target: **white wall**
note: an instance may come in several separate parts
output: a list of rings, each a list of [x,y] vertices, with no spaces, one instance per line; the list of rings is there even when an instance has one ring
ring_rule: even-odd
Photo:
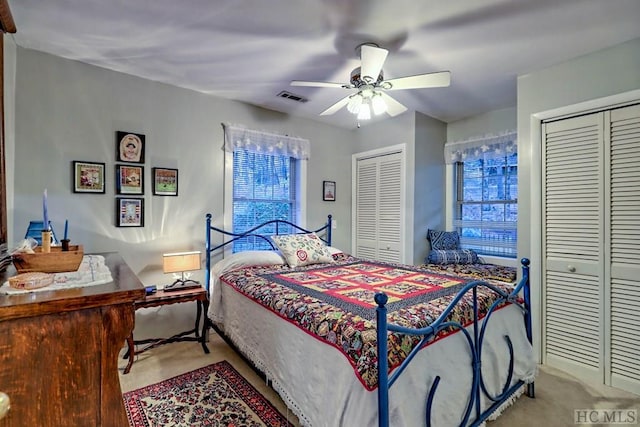
[[[576,104],[624,93],[640,89],[640,38],[616,46],[571,60],[518,78],[517,109],[519,192],[518,255],[532,259],[531,270],[535,349],[540,352],[541,321],[540,317],[541,243],[541,170],[540,117],[551,111]]]

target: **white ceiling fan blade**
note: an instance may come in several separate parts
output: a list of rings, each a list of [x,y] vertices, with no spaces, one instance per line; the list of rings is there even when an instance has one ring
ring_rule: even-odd
[[[361,65],[361,77],[365,82],[370,83],[376,82],[388,54],[388,50],[373,46],[367,45],[365,44],[360,47]]]
[[[326,82],[304,81],[300,81],[294,80],[296,81],[291,81],[290,86],[299,86],[316,87],[339,88],[345,88],[345,86],[346,85],[342,83]],[[350,87],[347,84],[346,89]]]
[[[387,106],[387,113],[393,117],[402,113],[406,111],[407,109],[405,106],[390,96],[383,92],[380,92],[380,94],[384,100]]]
[[[379,85],[384,88],[387,83],[391,84],[391,87],[386,90],[413,89],[441,87],[446,87],[450,85],[451,77],[451,73],[447,71],[431,73],[386,80]]]
[[[320,112],[321,117],[323,115],[329,115],[333,114],[343,107],[347,105],[349,101],[349,99],[351,95],[349,95],[334,104],[321,113]]]

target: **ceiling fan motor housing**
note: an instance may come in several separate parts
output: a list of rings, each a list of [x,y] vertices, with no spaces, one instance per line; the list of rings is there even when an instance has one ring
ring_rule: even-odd
[[[351,73],[350,78],[350,82],[352,86],[356,88],[360,88],[360,87],[368,84],[373,86],[377,86],[384,80],[383,75],[383,71],[381,70],[376,81],[374,82],[367,82],[364,80],[362,80],[361,73],[361,67],[356,67]]]

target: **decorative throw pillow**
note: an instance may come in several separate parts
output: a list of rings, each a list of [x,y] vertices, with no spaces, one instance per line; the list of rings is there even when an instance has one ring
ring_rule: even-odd
[[[431,245],[431,250],[453,250],[460,249],[460,241],[459,236],[457,231],[450,231],[452,232],[433,230],[429,229],[428,231],[427,238]]]
[[[431,250],[426,262],[433,264],[471,264],[478,263],[478,256],[475,251],[468,249],[458,249],[456,250]]]
[[[284,257],[287,263],[290,267],[294,267],[320,263],[333,263],[334,259],[324,243],[314,232],[309,234],[298,234],[270,236]]]

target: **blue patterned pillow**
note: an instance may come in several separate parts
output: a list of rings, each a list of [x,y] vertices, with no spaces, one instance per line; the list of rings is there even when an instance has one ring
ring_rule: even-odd
[[[431,250],[429,255],[425,262],[433,264],[471,264],[478,263],[478,257],[475,251],[468,249],[459,249],[455,250]]]
[[[453,250],[460,249],[460,241],[459,236],[457,231],[450,231],[452,232],[432,230],[430,228],[428,231],[427,238],[431,245],[431,250]]]

